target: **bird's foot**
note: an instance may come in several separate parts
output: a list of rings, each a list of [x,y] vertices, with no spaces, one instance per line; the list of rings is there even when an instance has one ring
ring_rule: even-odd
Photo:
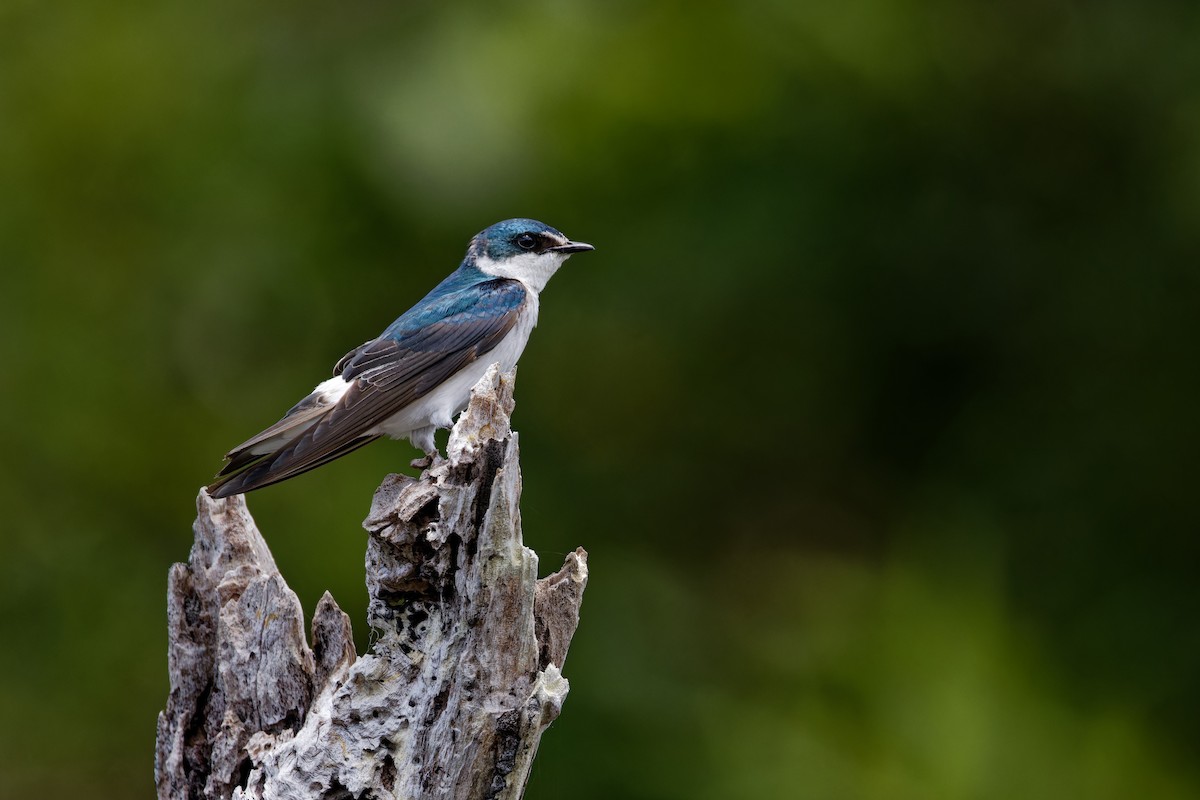
[[[427,452],[423,457],[411,460],[411,467],[417,469],[424,470],[429,468],[441,460],[440,454],[436,450],[431,452]]]

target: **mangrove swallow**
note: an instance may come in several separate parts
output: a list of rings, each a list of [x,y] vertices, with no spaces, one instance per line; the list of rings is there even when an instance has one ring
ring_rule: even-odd
[[[571,254],[595,249],[589,244],[571,241],[557,230],[532,219],[510,219],[491,226],[474,237],[460,266],[382,333],[337,361],[332,378],[321,383],[275,424],[228,452],[225,465],[207,491],[218,498],[258,489],[313,469],[385,435],[395,439],[407,439],[426,455],[413,466],[430,465],[437,456],[435,429],[448,428],[468,403],[470,390],[494,362],[505,372],[514,368],[538,319],[539,295],[551,277]]]

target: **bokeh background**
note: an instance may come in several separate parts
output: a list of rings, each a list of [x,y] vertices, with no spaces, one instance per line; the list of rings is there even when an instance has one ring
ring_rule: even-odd
[[[188,554],[194,497],[229,447],[273,421],[347,350],[374,335],[455,266],[472,234],[502,217],[535,216],[598,248],[571,261],[545,292],[540,326],[522,360],[515,425],[522,432],[525,536],[549,572],[578,544],[590,550],[592,577],[566,671],[574,686],[562,717],[544,737],[527,798],[1200,798],[1200,521],[1196,496],[1200,221],[1200,7],[1193,3],[715,0],[416,3],[6,1],[0,15],[0,797],[150,798],[155,714],[167,696],[164,599],[167,567]],[[249,499],[283,572],[310,611],[327,588],[350,613],[365,646],[362,521],[376,483],[416,455],[406,444],[382,443]]]

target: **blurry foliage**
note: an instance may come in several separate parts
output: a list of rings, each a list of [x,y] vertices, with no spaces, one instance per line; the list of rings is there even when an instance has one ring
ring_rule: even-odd
[[[0,350],[3,360],[0,485],[0,796],[148,797],[155,713],[165,700],[164,575],[189,549],[192,498],[227,448],[276,418],[347,350],[375,334],[454,265],[471,234],[504,216],[535,216],[599,247],[555,278],[520,373],[516,421],[524,450],[526,537],[551,567],[578,543],[591,550],[593,577],[567,671],[574,687],[563,717],[545,737],[528,797],[662,798],[1199,797],[1200,698],[1195,483],[1200,185],[1200,8],[1175,2],[747,2],[253,3],[8,3],[0,8]],[[327,587],[361,621],[361,520],[378,479],[413,457],[406,444],[382,443],[249,499],[283,570],[310,610]]]

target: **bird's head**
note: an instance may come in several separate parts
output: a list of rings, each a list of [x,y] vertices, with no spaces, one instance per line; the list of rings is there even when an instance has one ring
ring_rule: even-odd
[[[473,259],[477,267],[486,274],[519,280],[539,293],[553,274],[570,255],[594,249],[590,244],[572,241],[559,231],[536,220],[519,218],[502,221],[487,228],[472,239],[467,256]]]

